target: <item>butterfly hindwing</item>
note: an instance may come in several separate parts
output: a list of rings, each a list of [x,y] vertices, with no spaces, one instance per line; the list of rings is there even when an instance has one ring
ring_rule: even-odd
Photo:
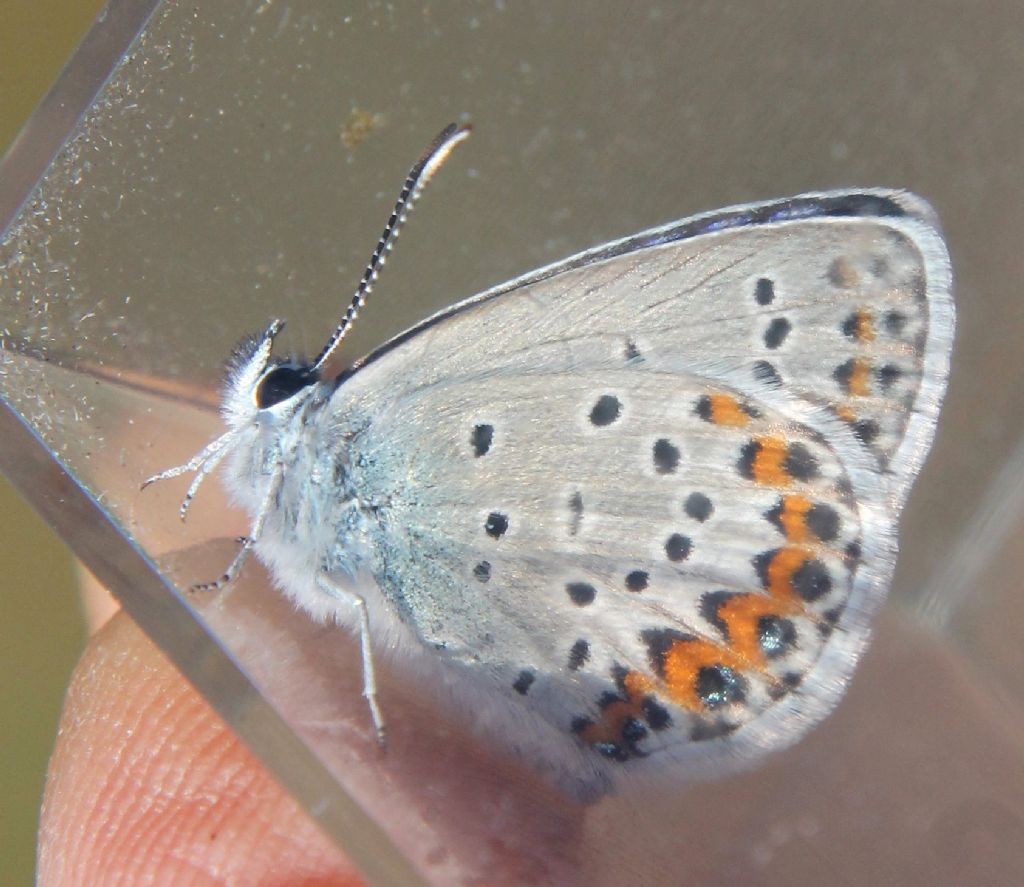
[[[361,488],[380,496],[380,530],[372,545],[382,586],[397,590],[424,643],[490,674],[501,691],[527,696],[555,724],[620,757],[742,725],[793,689],[809,671],[856,589],[862,527],[851,479],[827,438],[720,384],[689,374],[655,374],[629,367],[604,373],[603,383],[562,373],[536,378],[528,393],[516,377],[445,386],[444,390],[402,399],[379,427],[390,443],[386,462],[369,459],[355,476]],[[618,699],[610,718],[620,727],[631,699],[637,724],[659,735],[612,742],[603,713]],[[377,450],[376,434],[368,434],[366,450]]]

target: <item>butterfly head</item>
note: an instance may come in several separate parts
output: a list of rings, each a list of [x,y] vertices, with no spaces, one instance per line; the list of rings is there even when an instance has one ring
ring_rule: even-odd
[[[273,422],[274,418],[283,414],[291,414],[306,392],[320,380],[320,374],[316,368],[298,360],[283,360],[272,357],[273,341],[285,324],[282,320],[274,320],[263,334],[247,338],[238,345],[227,365],[222,400],[223,417],[230,428],[238,429],[259,421]]]

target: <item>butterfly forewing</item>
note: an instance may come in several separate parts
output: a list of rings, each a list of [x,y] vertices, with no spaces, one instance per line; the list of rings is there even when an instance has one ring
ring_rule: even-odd
[[[507,371],[527,376],[532,369],[584,372],[610,364],[623,353],[634,354],[652,370],[674,372],[706,366],[713,372],[741,369],[750,382],[777,387],[829,407],[850,427],[884,470],[902,448],[916,449],[904,434],[915,411],[927,416],[930,436],[944,382],[953,322],[945,248],[927,219],[908,214],[892,217],[824,217],[735,228],[635,250],[599,262],[568,261],[534,282],[459,306],[402,343],[423,355],[415,366],[403,366],[410,387],[450,379],[452,375]]]

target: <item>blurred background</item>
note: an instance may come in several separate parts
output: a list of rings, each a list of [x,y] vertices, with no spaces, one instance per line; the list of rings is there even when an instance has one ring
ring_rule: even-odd
[[[0,768],[0,852],[5,884],[28,884],[33,881],[35,833],[46,764],[54,740],[63,693],[86,636],[75,580],[75,569],[68,550],[0,476],[0,567],[4,575],[0,601],[0,721],[2,725],[4,766]],[[36,105],[40,101],[103,6],[102,0],[5,0],[0,6],[0,156],[5,152]]]

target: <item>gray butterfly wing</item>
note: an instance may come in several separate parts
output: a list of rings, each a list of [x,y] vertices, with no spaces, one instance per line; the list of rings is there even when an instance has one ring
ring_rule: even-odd
[[[599,756],[620,763],[665,754],[715,769],[791,741],[835,704],[868,634],[868,616],[885,593],[895,560],[895,523],[907,491],[931,440],[947,373],[953,318],[947,255],[927,205],[905,194],[820,194],[698,217],[578,256],[448,310],[380,350],[340,385],[332,400],[333,430],[350,450],[351,484],[373,516],[368,549],[375,581],[401,621],[438,654],[476,673]]]

